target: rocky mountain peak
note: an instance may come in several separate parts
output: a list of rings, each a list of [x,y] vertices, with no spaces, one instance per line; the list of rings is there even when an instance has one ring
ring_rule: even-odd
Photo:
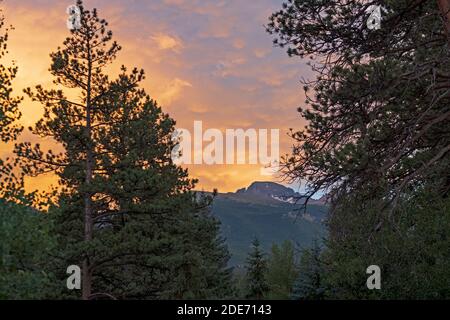
[[[276,196],[277,197],[292,197],[298,194],[293,190],[280,184],[273,182],[254,182],[247,188],[240,189],[235,193],[240,194],[249,194],[267,196],[272,197]]]

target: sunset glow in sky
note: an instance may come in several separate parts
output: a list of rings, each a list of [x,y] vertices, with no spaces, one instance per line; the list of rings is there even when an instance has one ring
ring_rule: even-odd
[[[191,129],[195,120],[202,121],[205,129],[216,128],[221,130],[242,128],[269,129],[280,129],[281,154],[288,153],[292,142],[287,135],[289,128],[300,129],[303,123],[296,110],[305,100],[300,80],[312,76],[301,60],[288,57],[283,49],[273,47],[271,36],[266,33],[264,28],[270,14],[281,7],[282,0],[263,0],[253,1],[229,0],[84,0],[85,8],[97,7],[100,17],[108,21],[115,38],[123,48],[111,70],[113,74],[123,64],[130,68],[136,67],[145,69],[147,77],[142,86],[177,122],[178,127]],[[8,25],[12,24],[16,30],[10,32],[9,53],[1,63],[7,64],[14,59],[19,67],[18,76],[14,83],[15,93],[20,96],[22,89],[40,84],[50,86],[52,79],[48,71],[50,64],[49,54],[57,48],[69,34],[66,24],[66,8],[75,2],[71,0],[4,0],[1,5]],[[234,191],[255,181],[270,180],[268,176],[260,176],[260,165],[189,165],[190,175],[201,180],[197,188],[208,190],[218,188],[220,192]],[[33,124],[41,115],[41,107],[27,99],[22,103],[23,121],[25,127]],[[50,176],[28,180],[28,188],[45,187],[55,179]],[[25,131],[21,138],[54,147],[51,141],[42,141]],[[10,146],[0,146],[0,157],[4,156],[11,150]]]

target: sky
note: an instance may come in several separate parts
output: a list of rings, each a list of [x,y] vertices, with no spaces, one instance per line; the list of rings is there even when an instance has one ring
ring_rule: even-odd
[[[194,121],[202,121],[204,129],[213,128],[223,132],[227,129],[280,129],[280,154],[289,153],[293,141],[287,136],[289,128],[302,129],[304,122],[296,110],[303,105],[305,99],[300,79],[313,77],[305,63],[298,58],[289,58],[284,50],[273,46],[271,35],[267,34],[264,27],[270,15],[281,7],[282,0],[261,0],[255,1],[225,0],[84,0],[85,8],[97,8],[100,17],[107,20],[116,40],[123,48],[110,72],[115,73],[121,65],[142,68],[146,71],[146,80],[141,84],[147,91],[177,123],[177,127],[192,130]],[[52,79],[48,71],[50,64],[49,54],[57,48],[69,34],[66,24],[67,17],[66,9],[74,0],[3,0],[2,6],[7,23],[14,26],[8,43],[9,53],[0,63],[7,64],[13,59],[20,69],[14,83],[14,92],[19,96],[23,88],[32,87],[38,84],[51,85]],[[249,185],[252,181],[280,181],[277,176],[261,176],[260,165],[203,165],[188,165],[190,176],[199,179],[198,189],[209,190],[216,188],[221,192],[230,192]],[[34,124],[42,114],[41,106],[26,98],[20,107],[23,114],[22,123],[27,127]],[[56,179],[50,175],[27,180],[27,189],[45,188]],[[25,131],[20,139],[40,143],[44,146],[58,150],[58,146],[50,140],[43,140]],[[0,157],[7,155],[11,148],[7,146],[0,146]]]

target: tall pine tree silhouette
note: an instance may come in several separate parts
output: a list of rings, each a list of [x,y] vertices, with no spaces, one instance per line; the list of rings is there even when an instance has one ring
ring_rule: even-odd
[[[64,153],[44,152],[40,146],[23,143],[16,146],[16,152],[24,161],[23,165],[27,173],[35,175],[51,171],[59,176],[62,188],[57,203],[49,209],[58,237],[58,250],[54,253],[55,261],[51,268],[63,282],[67,265],[82,264],[82,299],[111,298],[121,299],[202,297],[213,292],[218,298],[228,290],[214,290],[219,284],[214,279],[226,279],[221,283],[226,286],[229,276],[226,269],[227,253],[219,242],[213,247],[210,242],[218,238],[217,222],[208,213],[209,198],[202,197],[191,191],[196,181],[189,179],[188,172],[172,163],[171,154],[176,142],[172,141],[175,123],[138,85],[144,78],[144,71],[135,69],[130,72],[123,66],[117,79],[110,81],[104,68],[115,59],[120,47],[112,38],[112,32],[107,29],[107,22],[99,18],[96,10],[89,11],[84,9],[82,2],[77,1],[81,14],[81,28],[72,31],[71,36],[64,41],[64,46],[51,54],[52,64],[50,71],[55,78],[55,84],[66,89],[45,89],[41,86],[25,91],[31,98],[44,106],[44,116],[33,129],[34,133],[44,137],[52,137],[64,147]],[[81,93],[81,100],[70,100],[66,95],[72,88]],[[215,259],[210,259],[212,251],[216,253]]]

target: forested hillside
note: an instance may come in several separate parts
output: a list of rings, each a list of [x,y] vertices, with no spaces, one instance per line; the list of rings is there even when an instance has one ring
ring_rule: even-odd
[[[212,212],[221,222],[222,234],[225,238],[229,247],[231,255],[230,264],[234,266],[243,266],[252,241],[255,237],[259,239],[262,249],[268,252],[274,243],[281,243],[287,240],[291,241],[300,248],[310,248],[315,240],[321,242],[326,235],[325,224],[327,209],[326,205],[316,204],[309,204],[305,213],[299,209],[300,205],[295,203],[296,196],[294,191],[281,185],[273,183],[259,183],[259,185],[269,185],[262,190],[255,189],[256,183],[247,189],[241,190],[236,193],[220,194],[215,198],[212,208]]]

